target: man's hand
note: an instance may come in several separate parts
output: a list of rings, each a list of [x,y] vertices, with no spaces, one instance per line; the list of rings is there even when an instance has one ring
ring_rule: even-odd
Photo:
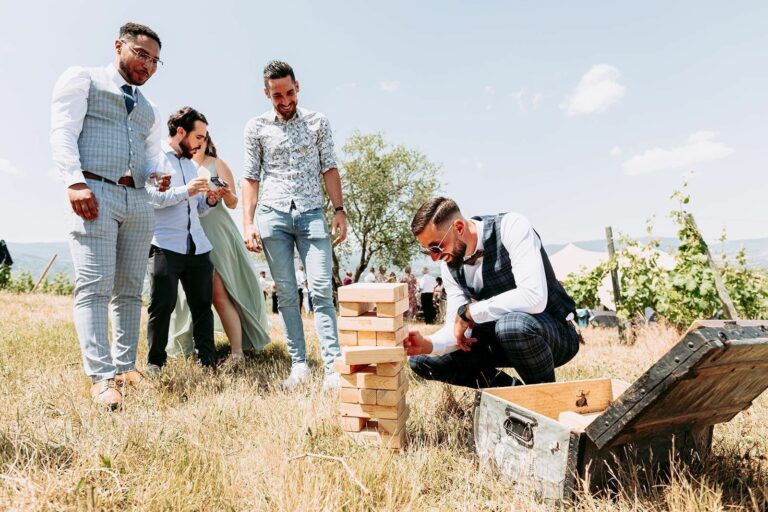
[[[208,205],[212,207],[216,205],[219,200],[225,193],[223,188],[219,188],[216,190],[211,190],[209,189],[206,193],[206,200]]]
[[[337,211],[335,214],[332,227],[332,234],[336,235],[338,230],[338,236],[333,240],[333,245],[337,245],[345,240],[347,235],[347,222],[346,213],[342,211]]]
[[[404,342],[404,347],[408,356],[412,356],[424,354],[429,354],[432,352],[433,348],[432,342],[425,338],[416,330],[410,330],[408,336]]]
[[[208,185],[208,181],[206,178],[202,178],[198,177],[190,181],[187,185],[187,190],[190,198],[199,193],[205,192],[209,189]]]
[[[467,329],[471,327],[472,324],[463,320],[460,316],[456,315],[454,327],[454,333],[457,344],[462,351],[470,351],[472,345],[478,340],[474,338],[467,338],[465,333]]]
[[[79,216],[86,220],[90,221],[95,220],[98,216],[98,203],[91,189],[84,183],[77,183],[68,187],[68,198],[74,212]]]
[[[262,248],[261,239],[259,231],[256,225],[252,223],[244,227],[244,241],[248,250],[255,253],[262,253]]]
[[[158,177],[157,176],[158,191],[163,192],[167,191],[170,187],[171,181],[171,174],[166,174]]]

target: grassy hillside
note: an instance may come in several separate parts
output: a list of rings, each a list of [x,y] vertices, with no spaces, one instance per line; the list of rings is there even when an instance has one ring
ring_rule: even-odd
[[[342,435],[337,423],[337,398],[321,394],[318,349],[310,322],[306,322],[315,378],[311,386],[288,394],[275,386],[289,372],[289,360],[279,332],[273,328],[273,343],[258,357],[235,373],[205,374],[186,360],[172,363],[153,391],[128,395],[124,412],[104,413],[89,402],[72,320],[71,298],[0,295],[0,510],[548,510],[552,508],[523,493],[499,474],[481,467],[468,447],[472,432],[472,392],[412,379],[407,449],[402,453],[356,446]],[[643,490],[630,479],[614,498],[583,495],[569,507],[591,511],[764,509],[768,492],[766,449],[768,442],[768,402],[761,396],[750,409],[727,424],[716,427],[713,456],[702,475],[677,474],[670,483]],[[559,380],[610,376],[632,381],[676,341],[677,333],[657,326],[642,333],[634,347],[620,345],[611,331],[587,330],[587,344],[572,363],[558,371]],[[364,491],[337,461],[291,458],[308,452],[342,457],[369,493]],[[141,338],[140,362],[146,357],[146,339]]]

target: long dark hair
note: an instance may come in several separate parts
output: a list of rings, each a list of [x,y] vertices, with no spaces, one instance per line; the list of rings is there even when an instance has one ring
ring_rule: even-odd
[[[206,139],[206,146],[205,155],[210,156],[214,158],[218,158],[217,155],[217,151],[216,147],[211,138],[210,133],[208,133]]]

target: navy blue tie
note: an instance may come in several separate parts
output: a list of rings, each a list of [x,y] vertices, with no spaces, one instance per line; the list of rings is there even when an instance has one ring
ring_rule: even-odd
[[[126,107],[128,114],[131,113],[135,105],[135,100],[133,94],[133,90],[132,86],[126,84],[121,87],[122,88]]]

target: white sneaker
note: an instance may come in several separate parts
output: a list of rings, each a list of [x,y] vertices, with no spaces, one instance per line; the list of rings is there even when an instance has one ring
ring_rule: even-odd
[[[322,388],[323,392],[332,391],[337,391],[341,386],[339,373],[335,373],[326,374],[325,379],[324,377]]]
[[[305,363],[297,363],[292,366],[290,376],[282,382],[284,389],[290,389],[307,381],[310,376],[310,371],[308,365]]]

